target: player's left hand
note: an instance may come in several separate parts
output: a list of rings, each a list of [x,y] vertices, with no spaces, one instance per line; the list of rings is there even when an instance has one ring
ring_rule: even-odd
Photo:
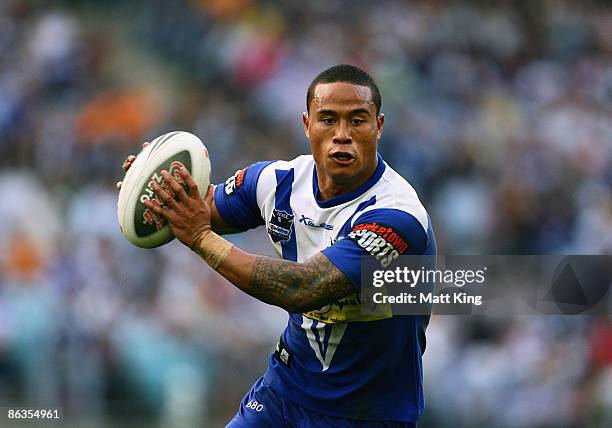
[[[167,185],[174,194],[174,198],[170,192],[155,181],[152,182],[152,188],[158,196],[159,201],[155,199],[144,201],[144,205],[158,215],[163,217],[169,222],[172,232],[182,243],[191,248],[196,237],[205,230],[211,230],[211,211],[209,203],[212,198],[213,185],[209,186],[206,198],[202,198],[199,193],[198,186],[185,167],[181,167],[178,172],[188,186],[189,195],[185,190],[168,171],[164,170],[160,173]]]

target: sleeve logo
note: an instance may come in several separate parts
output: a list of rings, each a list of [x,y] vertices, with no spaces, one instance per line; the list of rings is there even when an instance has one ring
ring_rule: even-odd
[[[226,180],[224,188],[226,195],[231,195],[235,193],[235,191],[241,187],[244,181],[244,176],[246,172],[247,168],[239,170],[231,177]]]
[[[388,267],[399,255],[404,253],[409,246],[405,239],[396,231],[393,228],[383,224],[374,222],[370,223],[360,224],[354,227],[347,237],[353,240],[362,248],[380,262],[382,267]]]

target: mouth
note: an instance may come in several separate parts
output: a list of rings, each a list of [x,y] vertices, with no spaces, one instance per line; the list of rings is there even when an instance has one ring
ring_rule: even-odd
[[[330,156],[334,161],[335,162],[342,165],[348,165],[354,162],[355,158],[352,154],[348,152],[339,151],[331,154]]]

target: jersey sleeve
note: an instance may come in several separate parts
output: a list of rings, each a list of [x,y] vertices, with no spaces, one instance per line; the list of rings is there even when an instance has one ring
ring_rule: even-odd
[[[404,211],[396,209],[377,209],[366,212],[357,219],[348,234],[331,246],[322,251],[336,267],[342,271],[358,292],[361,290],[361,257],[367,255],[375,258],[386,269],[399,255],[412,255],[435,254],[435,240],[429,224],[427,231],[415,217]]]
[[[216,186],[214,198],[216,208],[220,216],[227,225],[236,229],[245,231],[266,224],[261,215],[261,211],[257,201],[257,189],[260,176],[263,170],[274,161],[257,162],[243,169],[237,171],[233,176],[228,178],[225,182]]]

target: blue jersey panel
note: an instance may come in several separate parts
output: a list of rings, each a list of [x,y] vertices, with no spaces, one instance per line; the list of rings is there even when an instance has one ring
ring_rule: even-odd
[[[256,163],[248,167],[238,171],[224,183],[217,185],[214,196],[215,204],[220,216],[227,225],[240,230],[248,230],[264,224],[264,220],[261,216],[261,212],[257,202],[257,184],[260,175],[264,168],[273,162],[271,161]]]
[[[296,238],[293,223],[294,214],[290,203],[294,178],[294,169],[288,170],[275,170],[276,181],[275,202],[275,208],[274,213],[277,217],[277,221],[282,222],[284,217],[286,225],[283,232],[288,232],[288,236],[278,236],[278,231],[268,230],[272,237],[277,236],[281,244],[283,259],[297,262],[297,249]],[[272,228],[274,225],[270,225]]]

